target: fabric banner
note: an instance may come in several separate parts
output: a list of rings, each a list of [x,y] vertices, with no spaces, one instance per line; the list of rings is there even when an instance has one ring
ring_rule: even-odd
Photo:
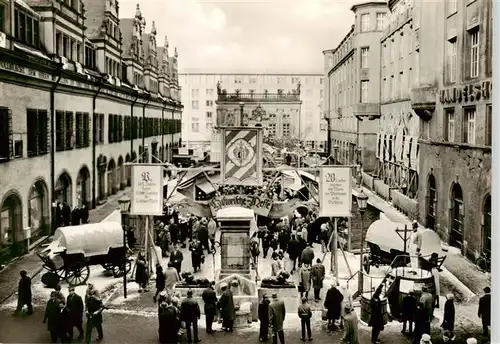
[[[402,157],[403,147],[404,137],[402,132],[400,130],[400,132],[396,134],[394,148],[395,152],[395,162],[401,163],[402,161]]]
[[[221,156],[223,160],[221,164],[222,174],[222,183],[232,185],[260,186],[263,182],[263,177],[262,168],[263,164],[262,143],[262,128],[250,128],[243,127],[239,128],[223,128],[223,146],[224,151]]]
[[[141,165],[132,165],[132,187],[131,208],[130,215],[149,215],[158,216],[163,215],[163,165]]]
[[[212,199],[207,202],[211,210],[213,216],[216,216],[218,210],[230,207],[241,207],[251,209],[253,210],[255,214],[260,215],[266,217],[268,216],[274,202],[270,198],[256,195],[223,195]]]
[[[410,158],[410,167],[412,170],[416,170],[416,165],[418,164],[417,155],[418,144],[418,140],[416,137],[412,137],[411,139]]]

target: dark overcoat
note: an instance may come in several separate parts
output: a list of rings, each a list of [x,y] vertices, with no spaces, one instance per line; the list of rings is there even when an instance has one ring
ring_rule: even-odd
[[[217,313],[217,298],[215,290],[211,287],[208,287],[208,288],[204,290],[202,294],[202,298],[204,302],[204,310],[205,316],[215,316]]]
[[[230,289],[226,289],[222,294],[218,302],[218,307],[220,311],[220,315],[222,319],[227,320],[234,320],[235,314],[235,310],[233,296],[233,294]]]

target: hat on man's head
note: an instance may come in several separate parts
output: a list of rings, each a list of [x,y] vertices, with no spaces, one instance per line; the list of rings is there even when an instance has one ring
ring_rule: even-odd
[[[273,293],[272,296],[273,299],[277,299],[278,297],[277,293]]]
[[[350,305],[346,305],[344,308],[345,312],[348,313],[349,313],[353,310]]]
[[[193,292],[190,288],[187,292],[187,294],[188,298],[189,296],[193,296]]]
[[[431,340],[431,336],[428,334],[423,334],[421,338],[422,342],[427,343],[429,343]]]
[[[55,291],[51,291],[50,296],[51,297],[55,297],[59,294]]]
[[[466,341],[467,344],[476,344],[478,343],[476,338],[470,337],[472,338],[468,338]]]
[[[491,293],[491,291],[490,287],[486,287],[482,290],[486,293]]]
[[[228,284],[225,282],[223,282],[220,284],[220,288],[223,289],[228,287]]]

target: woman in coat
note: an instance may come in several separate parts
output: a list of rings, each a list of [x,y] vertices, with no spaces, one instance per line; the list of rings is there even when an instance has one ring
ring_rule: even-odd
[[[384,328],[384,320],[383,316],[382,303],[380,299],[380,295],[382,290],[382,286],[379,286],[373,295],[371,301],[370,300],[371,306],[371,315],[368,324],[372,329],[371,340],[372,344],[375,344],[380,342],[378,338],[380,333]]]
[[[305,264],[300,268],[300,275],[299,273],[300,279],[300,283],[302,287],[301,294],[301,299],[304,295],[306,299],[308,298],[308,294],[310,290],[311,286],[311,269],[309,265]]]
[[[350,306],[346,306],[343,311],[345,315],[343,320],[345,328],[345,333],[343,338],[343,342],[350,344],[358,344],[358,318],[354,310]]]
[[[136,261],[136,271],[135,280],[136,282],[139,286],[139,292],[143,291],[147,292],[147,283],[149,278],[147,268],[147,263],[143,253],[141,252],[140,252]]]
[[[441,324],[441,328],[446,331],[447,329],[451,334],[451,338],[455,337],[454,336],[455,313],[454,299],[454,295],[450,293],[446,296],[447,300],[444,306],[444,310],[443,323]]]

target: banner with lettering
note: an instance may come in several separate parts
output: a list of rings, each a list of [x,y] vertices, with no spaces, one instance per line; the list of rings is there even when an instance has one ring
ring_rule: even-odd
[[[325,166],[320,169],[320,181],[319,186],[320,190],[319,199],[319,217],[351,217],[352,193],[352,185],[351,168],[340,166]]]
[[[132,186],[131,209],[130,213],[134,215],[149,215],[154,216],[159,215],[163,215],[163,166],[147,165],[139,165],[132,165]]]
[[[381,141],[381,133],[379,133],[381,132],[377,133],[377,141],[376,158],[379,159],[380,157]]]
[[[418,163],[417,155],[418,149],[418,138],[414,137],[411,138],[410,163],[410,169],[416,171],[416,167]]]
[[[265,196],[251,195],[221,195],[223,196],[216,197],[208,201],[208,204],[211,210],[213,216],[215,216],[218,210],[231,207],[241,207],[251,209],[258,215],[266,217],[268,216],[273,204],[273,200]]]

